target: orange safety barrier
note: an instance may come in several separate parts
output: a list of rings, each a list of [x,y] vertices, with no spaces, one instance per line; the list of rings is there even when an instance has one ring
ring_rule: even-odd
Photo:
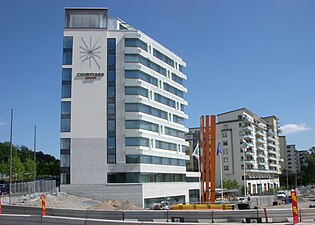
[[[46,206],[45,197],[43,194],[41,198],[42,202],[42,216],[45,216],[46,214]]]
[[[297,200],[296,191],[294,190],[291,191],[292,205],[293,220],[293,224],[295,224],[299,223],[298,214],[298,207]]]

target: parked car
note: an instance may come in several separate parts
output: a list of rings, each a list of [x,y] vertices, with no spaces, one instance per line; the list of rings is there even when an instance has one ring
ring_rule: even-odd
[[[9,190],[9,188],[8,184],[0,184],[0,194],[4,195],[8,194]]]
[[[287,191],[278,191],[277,194],[277,198],[280,199],[285,199],[287,196]]]

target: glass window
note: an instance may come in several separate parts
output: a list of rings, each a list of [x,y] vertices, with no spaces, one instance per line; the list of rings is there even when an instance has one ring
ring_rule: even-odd
[[[114,98],[115,96],[115,87],[108,87],[108,98]]]
[[[116,61],[116,56],[111,54],[108,54],[107,61],[108,65],[115,65]]]
[[[115,72],[115,71],[110,70],[110,71],[107,72],[107,81],[112,82],[116,81],[115,80],[115,75],[116,77]]]
[[[107,123],[107,131],[110,132],[115,132],[116,124],[115,125],[115,120],[108,120]]]
[[[114,137],[108,137],[107,141],[107,145],[108,149],[112,149],[116,148],[116,138]]]
[[[61,138],[60,141],[60,149],[70,149],[70,138]]]
[[[60,166],[63,167],[70,167],[70,155],[68,154],[61,154],[60,157]]]
[[[61,132],[70,132],[70,119],[63,119],[62,117],[61,122]]]
[[[127,137],[125,138],[126,146],[142,146],[149,147],[149,139],[147,138],[129,137]]]
[[[60,176],[60,183],[63,184],[70,184],[70,174],[68,173],[61,173]]]
[[[126,38],[125,41],[125,47],[139,47],[144,50],[147,51],[147,44],[141,40],[137,38]]]
[[[172,73],[172,80],[178,83],[179,84],[183,85],[183,83],[184,79],[178,76],[174,73]]]
[[[72,63],[72,51],[73,37],[64,37],[63,50],[63,65],[71,65]]]
[[[144,88],[136,86],[126,86],[125,89],[125,94],[128,95],[140,95],[146,97],[148,97],[148,90]]]
[[[115,115],[115,103],[108,103],[107,111],[108,115]]]
[[[70,68],[62,68],[62,81],[71,81],[72,79],[72,69]]]
[[[228,162],[228,157],[224,157],[224,162]]]
[[[108,38],[107,41],[107,48],[110,49],[116,49],[116,39],[114,38]]]
[[[62,101],[61,104],[61,114],[71,114],[71,102],[69,101]]]
[[[110,164],[115,164],[116,162],[116,155],[107,155],[107,163]]]
[[[62,84],[62,90],[61,97],[64,98],[71,98],[71,84]]]
[[[176,88],[172,86],[167,83],[164,82],[164,87],[163,87],[165,91],[166,91],[182,98],[184,97],[184,92],[179,90]]]

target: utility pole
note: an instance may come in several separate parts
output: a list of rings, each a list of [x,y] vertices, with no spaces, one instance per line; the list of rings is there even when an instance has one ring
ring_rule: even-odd
[[[11,107],[11,112],[10,121],[11,119],[10,126],[10,167],[9,182],[9,202],[11,205],[11,195],[12,189],[11,191],[12,186],[11,188],[12,178],[12,135],[13,119],[13,110]]]
[[[34,193],[36,193],[36,124],[34,127]]]

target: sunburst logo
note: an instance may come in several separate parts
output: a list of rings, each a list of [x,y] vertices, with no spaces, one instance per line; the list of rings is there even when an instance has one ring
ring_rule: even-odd
[[[92,61],[93,62],[94,62],[100,70],[100,66],[98,60],[101,59],[101,55],[100,57],[101,52],[100,50],[101,46],[99,44],[98,46],[99,38],[93,45],[92,37],[89,38],[89,43],[87,43],[81,36],[81,39],[82,43],[84,44],[78,47],[83,51],[80,51],[81,56],[80,57],[83,66],[86,62],[89,64],[89,68],[91,68]]]

